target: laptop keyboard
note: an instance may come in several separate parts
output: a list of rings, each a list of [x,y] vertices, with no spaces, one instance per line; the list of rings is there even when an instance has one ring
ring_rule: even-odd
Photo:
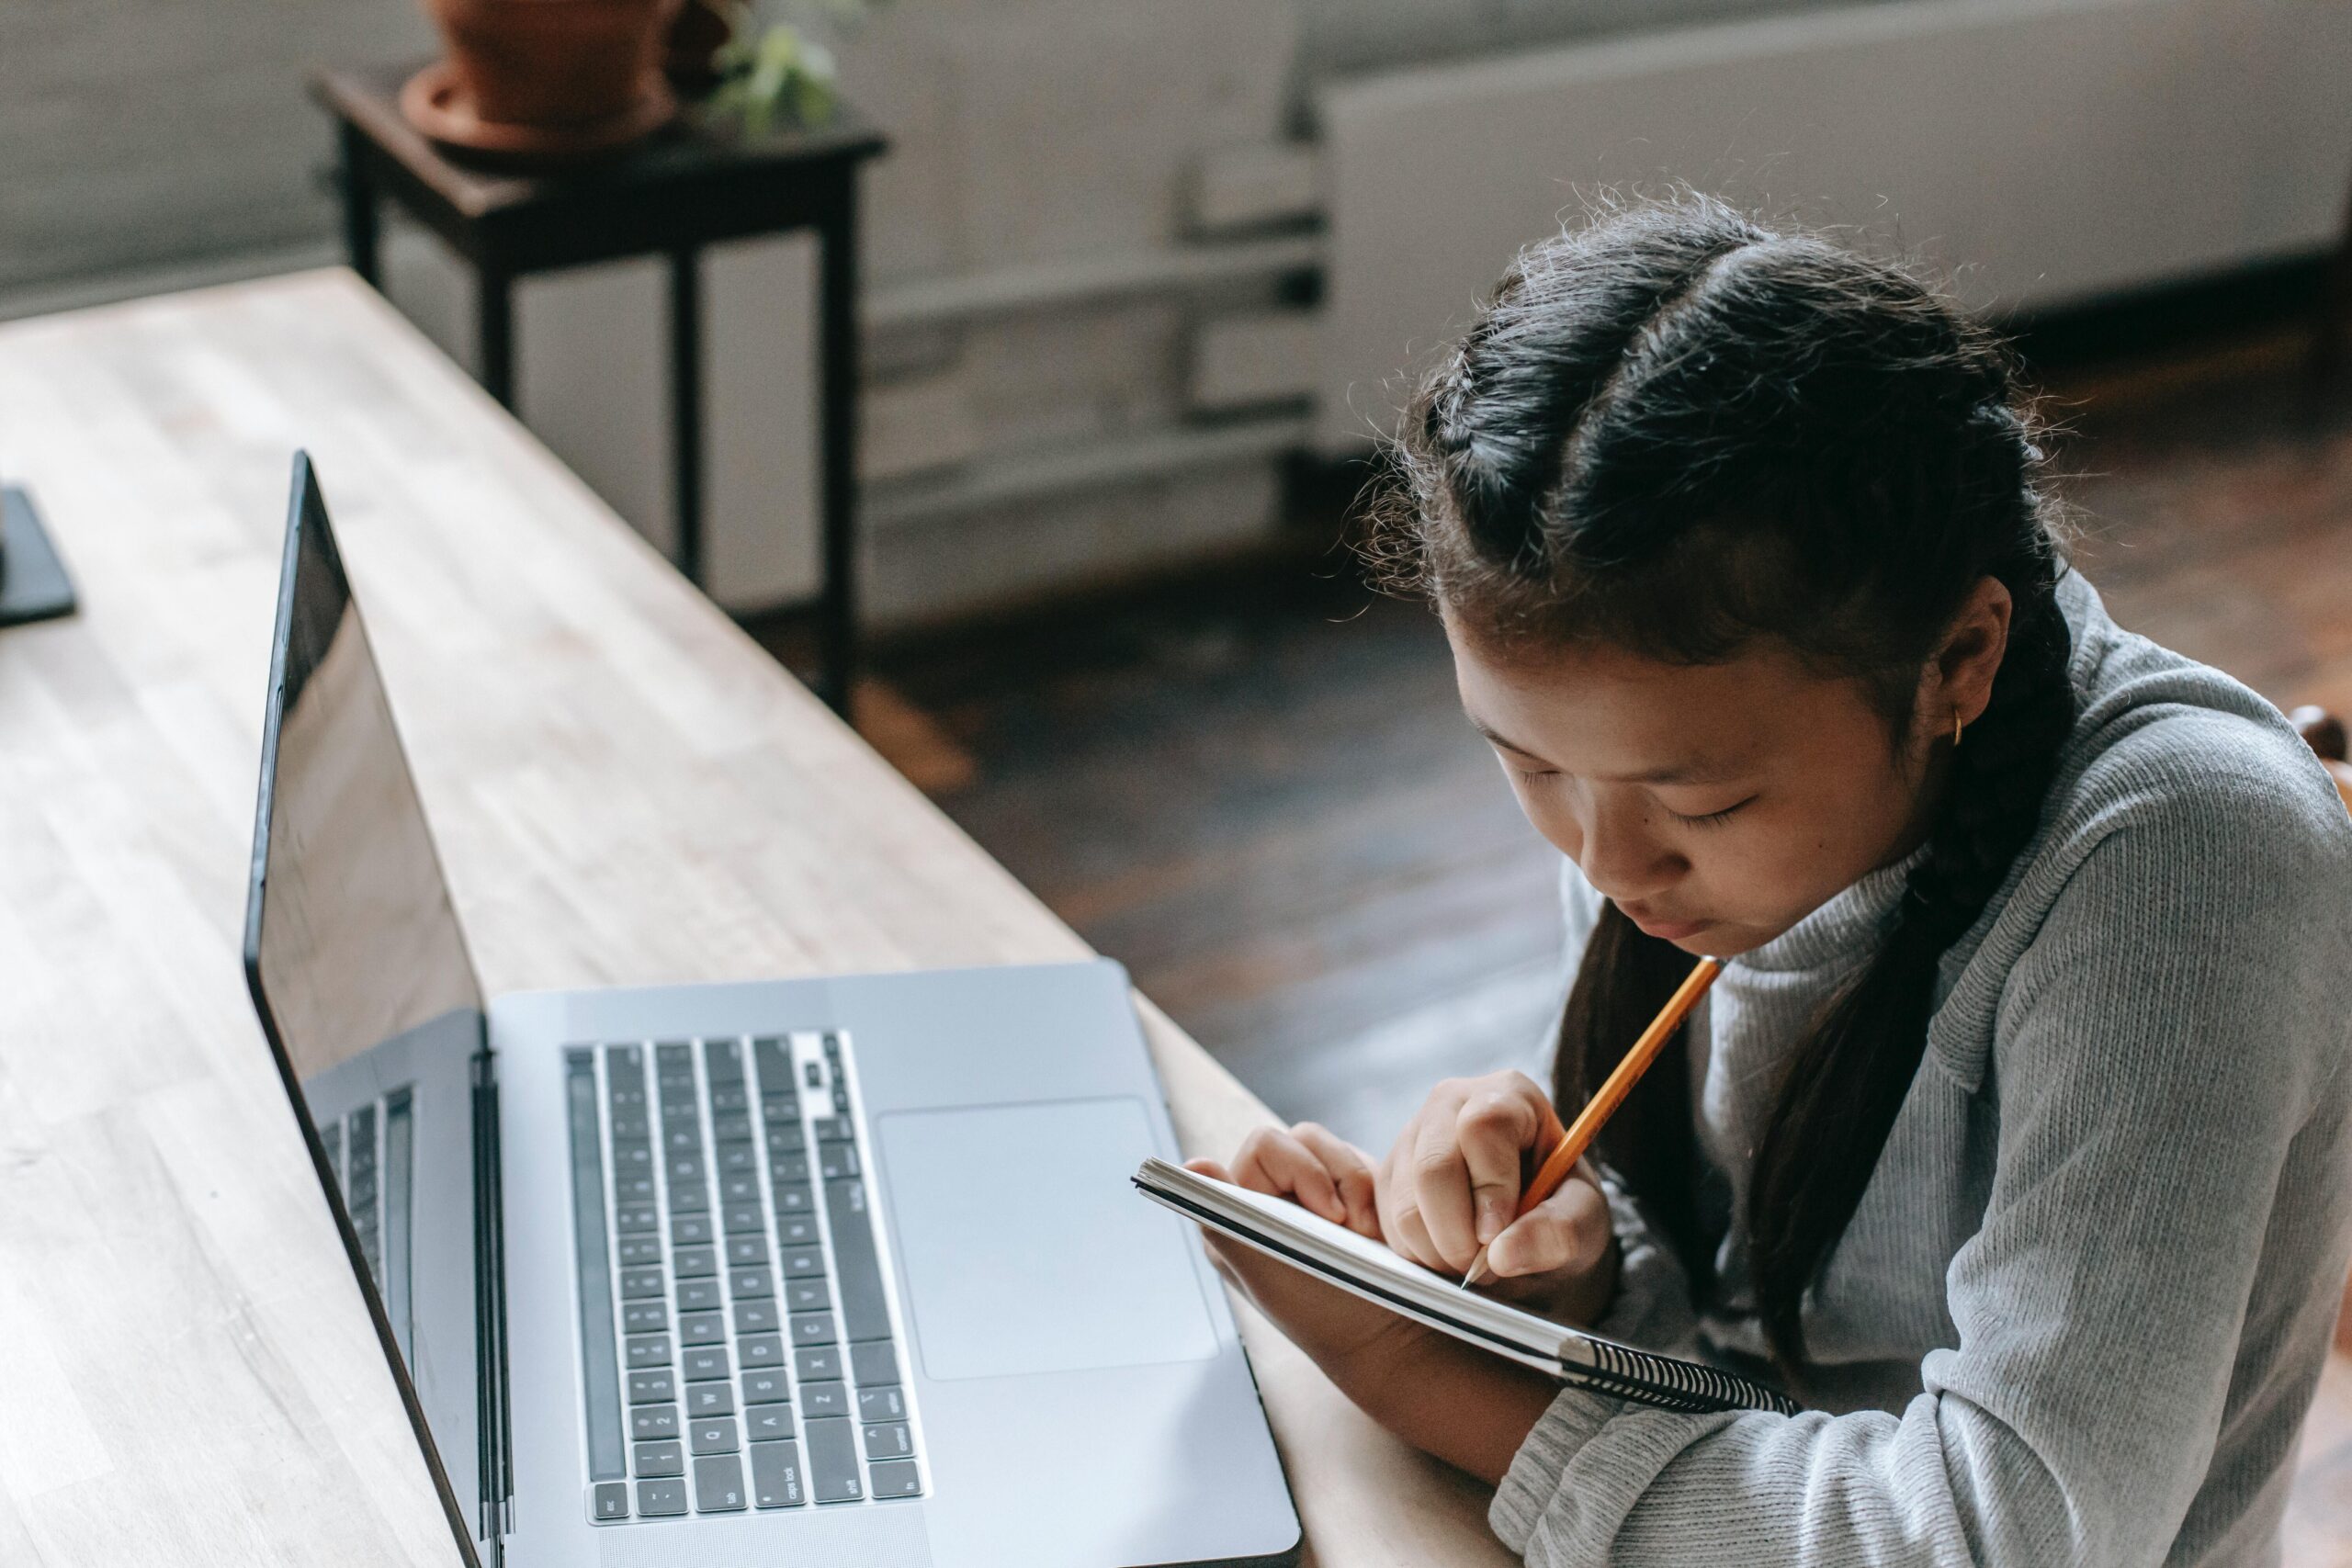
[[[411,1262],[413,1237],[412,1204],[415,1140],[413,1087],[401,1086],[318,1130],[364,1259],[403,1358],[412,1364],[413,1313]]]
[[[570,1046],[565,1061],[582,1332],[591,1517],[602,1524],[921,1496],[925,1483],[873,1219],[842,1038],[830,1034]]]

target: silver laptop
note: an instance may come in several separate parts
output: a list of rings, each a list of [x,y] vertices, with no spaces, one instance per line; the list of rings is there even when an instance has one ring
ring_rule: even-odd
[[[1130,1190],[1138,1161],[1175,1145],[1121,969],[1099,963],[482,997],[309,463],[297,457],[270,682],[245,948],[253,997],[457,1539],[470,1563],[1019,1568],[1295,1561],[1301,1534],[1227,1303],[1195,1235]]]

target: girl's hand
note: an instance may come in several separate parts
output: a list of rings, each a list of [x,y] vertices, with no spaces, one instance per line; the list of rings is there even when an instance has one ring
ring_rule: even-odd
[[[1218,1271],[1344,1387],[1352,1364],[1432,1332],[1210,1229],[1204,1232]],[[1373,1168],[1368,1156],[1313,1122],[1286,1129],[1269,1127],[1251,1134],[1236,1155],[1231,1171],[1206,1158],[1186,1162],[1191,1170],[1264,1193],[1289,1199],[1319,1216],[1379,1240]]]
[[[1498,1295],[1585,1323],[1598,1315],[1614,1291],[1617,1250],[1607,1205],[1589,1166],[1582,1166],[1551,1198],[1514,1221],[1524,1178],[1565,1132],[1544,1090],[1522,1073],[1508,1072],[1442,1083],[1409,1122],[1375,1177],[1379,1231],[1396,1252],[1459,1278],[1485,1244]]]

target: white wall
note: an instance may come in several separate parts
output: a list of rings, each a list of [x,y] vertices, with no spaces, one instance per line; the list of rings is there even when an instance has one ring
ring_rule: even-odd
[[[1405,368],[1453,335],[1515,251],[1577,209],[1577,187],[1676,178],[1809,222],[1854,225],[1952,274],[1964,299],[1998,314],[2325,246],[2338,231],[2352,170],[2352,7],[2335,0],[1917,0],[1627,39],[1342,82],[1321,97],[1332,233],[1317,443],[1327,451],[1351,451],[1394,418]]]

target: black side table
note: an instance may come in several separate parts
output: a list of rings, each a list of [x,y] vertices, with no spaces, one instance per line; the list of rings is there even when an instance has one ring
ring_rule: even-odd
[[[843,105],[824,128],[751,137],[684,121],[612,160],[562,175],[517,175],[453,160],[405,121],[396,104],[404,73],[333,71],[313,77],[312,94],[337,121],[345,243],[353,269],[378,284],[378,200],[387,197],[445,240],[476,270],[482,384],[505,406],[514,406],[512,285],[523,274],[652,253],[669,257],[670,388],[679,570],[702,582],[704,463],[700,249],[708,243],[808,227],[818,231],[820,251],[820,432],[823,581],[819,601],[821,696],[845,715],[857,657],[855,580],[857,327],[856,180],[860,163],[885,151],[882,134]]]

